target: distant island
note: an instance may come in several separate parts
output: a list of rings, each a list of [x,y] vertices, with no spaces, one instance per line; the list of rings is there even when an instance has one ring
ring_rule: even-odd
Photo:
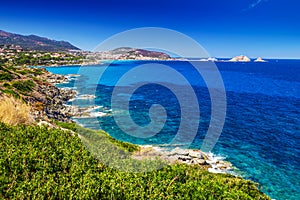
[[[240,56],[233,57],[233,58],[227,61],[231,62],[251,62],[251,59],[248,57],[244,55],[240,55]],[[260,57],[259,57],[255,60],[253,61],[256,62],[267,62],[264,60]]]
[[[239,56],[237,56],[229,60],[229,62],[249,62],[252,60],[246,56],[242,55]]]
[[[264,60],[260,57],[259,57],[255,60],[253,61],[256,62],[267,62]]]

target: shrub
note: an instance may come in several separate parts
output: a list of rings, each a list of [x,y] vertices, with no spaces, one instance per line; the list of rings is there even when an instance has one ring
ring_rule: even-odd
[[[29,80],[25,80],[27,81],[17,81],[12,84],[12,86],[18,90],[19,91],[23,93],[31,92],[33,89],[35,85],[33,81]]]
[[[146,173],[128,173],[116,170],[99,163],[82,144],[81,139],[68,132],[57,129],[51,129],[43,127],[17,126],[13,127],[0,123],[0,184],[0,199],[200,199],[262,199],[271,199],[259,191],[254,183],[246,180],[229,175],[219,174],[212,174],[196,166],[180,165],[176,165],[168,166],[159,170]]]
[[[3,80],[8,81],[9,81],[13,79],[13,77],[10,73],[4,72],[5,73],[0,73],[0,81],[5,81]]]
[[[6,82],[6,83],[3,84],[4,87],[11,89],[11,85],[10,84]]]
[[[3,89],[0,91],[6,94],[9,94],[11,96],[17,98],[15,99],[20,99],[20,95],[12,89],[11,90],[11,86],[9,87],[7,88],[9,89]]]

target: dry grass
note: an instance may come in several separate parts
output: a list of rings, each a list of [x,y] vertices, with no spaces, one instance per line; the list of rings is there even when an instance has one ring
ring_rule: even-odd
[[[31,110],[30,106],[24,103],[20,100],[19,100],[12,97],[3,96],[5,97],[0,97],[0,122],[7,123],[5,124],[13,125],[26,124],[26,125],[30,124],[34,121],[33,120],[30,114],[30,110]]]

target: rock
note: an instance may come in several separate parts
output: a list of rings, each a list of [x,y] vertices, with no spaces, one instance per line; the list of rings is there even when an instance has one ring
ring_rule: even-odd
[[[186,150],[185,150],[177,147],[173,149],[170,153],[170,155],[179,155],[188,156],[189,154],[190,153]]]
[[[253,62],[267,62],[264,60],[260,57],[259,57]]]
[[[226,171],[218,169],[219,168],[208,168],[208,171],[211,173],[218,173],[225,174],[226,172]]]
[[[51,128],[55,128],[53,127],[55,126],[50,123],[45,121],[41,121],[36,125],[41,126],[47,126]]]
[[[202,154],[198,151],[192,150],[188,152],[190,153],[188,155],[193,158],[203,158]]]
[[[185,161],[190,160],[192,160],[192,158],[188,156],[179,156],[178,159],[179,160]]]
[[[193,159],[193,163],[195,164],[202,165],[210,165],[203,159]]]
[[[249,62],[252,60],[246,56],[242,55],[239,56],[237,56],[229,60],[229,62]]]

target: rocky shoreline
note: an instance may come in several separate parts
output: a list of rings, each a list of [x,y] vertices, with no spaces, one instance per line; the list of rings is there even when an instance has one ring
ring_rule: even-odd
[[[65,105],[67,101],[75,97],[77,93],[76,91],[71,89],[65,88],[59,88],[55,85],[59,83],[67,82],[69,79],[63,76],[54,74],[48,72],[42,75],[44,79],[48,80],[46,84],[41,84],[37,85],[33,95],[25,99],[32,105],[34,109],[33,114],[34,118],[43,121],[48,121],[48,119],[53,119],[64,122],[70,122],[72,117],[78,113],[78,109],[75,107]]]
[[[132,157],[139,160],[147,158],[148,159],[155,158],[159,158],[164,160],[171,164],[175,164],[177,163],[181,164],[196,165],[207,170],[212,173],[222,173],[235,174],[233,171],[234,168],[230,162],[225,161],[223,157],[217,156],[211,153],[206,153],[199,150],[191,149],[184,149],[177,147],[171,150],[167,150],[166,148],[162,148],[157,146],[152,146],[148,145],[142,146],[141,144],[141,150],[135,153]]]
[[[45,112],[47,117],[53,119],[61,121],[68,122],[72,121],[71,118],[100,117],[104,117],[108,115],[98,116],[93,116],[93,110],[97,109],[97,107],[93,107],[79,108],[75,106],[67,106],[65,102],[79,98],[96,98],[92,95],[78,95],[76,90],[73,90],[69,88],[59,88],[55,86],[56,84],[69,82],[70,76],[65,76],[48,73],[47,76],[47,81],[52,84],[45,86],[39,86],[39,92],[45,94],[47,100],[45,104]],[[197,165],[213,173],[225,173],[234,174],[233,170],[234,168],[230,162],[224,161],[224,158],[215,155],[211,153],[206,153],[199,150],[188,149],[184,149],[177,147],[170,151],[166,148],[155,146],[146,145],[144,146],[140,145],[140,150],[131,156],[135,159],[151,159],[160,158],[166,161],[171,164],[179,163],[184,164],[193,165]]]

